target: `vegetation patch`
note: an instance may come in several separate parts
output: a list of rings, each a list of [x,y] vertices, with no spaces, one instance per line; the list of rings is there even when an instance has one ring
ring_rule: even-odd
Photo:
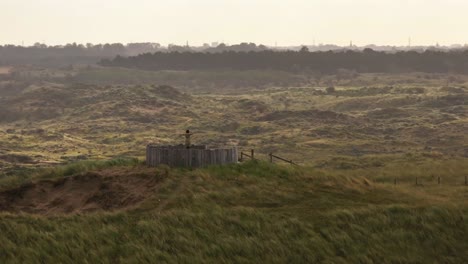
[[[35,163],[35,161],[32,157],[24,155],[18,154],[3,154],[5,155],[0,155],[0,160],[7,162],[14,163]]]
[[[368,116],[372,118],[384,119],[391,118],[401,118],[411,116],[408,112],[403,109],[399,108],[386,108],[382,109],[378,109],[368,112]]]
[[[145,169],[110,169],[97,172],[89,172],[59,179],[43,180],[22,185],[16,188],[5,190],[0,193],[0,211],[33,213],[34,214],[62,214],[90,212],[102,210],[111,211],[126,209],[134,207],[147,198],[151,197],[164,177],[153,170]]]
[[[335,263],[366,262],[425,263],[429,262],[452,263],[464,263],[468,256],[466,252],[468,228],[466,221],[468,214],[465,201],[466,189],[460,182],[467,165],[461,160],[430,162],[418,165],[420,161],[409,159],[392,161],[395,166],[337,169],[284,166],[255,161],[194,170],[161,168],[153,169],[120,166],[94,171],[83,171],[75,176],[13,187],[0,192],[0,202],[9,197],[14,207],[0,213],[0,229],[5,230],[0,237],[0,255],[5,262],[35,262],[38,258],[50,262],[73,262],[78,257],[85,262],[98,262],[104,259],[115,262],[149,261],[202,263],[211,262],[286,262],[309,263],[329,261]],[[447,172],[440,186],[426,171],[436,173]],[[420,185],[414,185],[414,177],[419,177]],[[415,162],[399,164],[408,160]]]
[[[189,96],[184,94],[175,88],[171,86],[167,85],[162,85],[158,86],[152,86],[152,91],[157,95],[161,97],[178,101],[183,101],[191,98]]]
[[[338,113],[331,111],[309,110],[304,110],[302,111],[277,111],[269,113],[257,119],[260,121],[274,121],[286,119],[301,119],[309,121],[317,120],[326,121],[342,121],[351,119],[353,118],[344,114]]]

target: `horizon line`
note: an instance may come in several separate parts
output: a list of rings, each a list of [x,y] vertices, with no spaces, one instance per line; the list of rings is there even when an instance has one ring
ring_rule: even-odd
[[[362,48],[374,46],[377,47],[412,48],[439,47],[443,47],[447,48],[454,47],[468,47],[468,43],[461,43],[441,44],[437,43],[433,44],[414,44],[408,45],[376,44],[372,43],[361,45],[355,44],[352,40],[350,45],[342,45],[334,43],[291,44],[287,45],[273,44],[267,44],[244,41],[236,43],[220,42],[214,41],[210,43],[206,42],[200,45],[188,45],[181,43],[173,43],[163,44],[159,42],[144,41],[126,42],[69,42],[62,44],[53,44],[45,42],[40,42],[38,41],[33,44],[27,45],[22,40],[20,44],[8,43],[0,43],[1,46],[32,47],[36,45],[44,45],[48,47],[57,47],[69,45],[81,45],[85,46],[89,44],[94,46],[98,45],[115,44],[120,44],[126,46],[130,44],[157,44],[161,47],[168,47],[172,46],[187,47],[202,48],[207,46],[213,48],[223,44],[227,46],[231,46],[245,44],[254,44],[257,46],[264,46],[270,48],[300,47],[306,46],[307,47],[314,47],[333,46],[343,48],[351,47],[358,48]]]

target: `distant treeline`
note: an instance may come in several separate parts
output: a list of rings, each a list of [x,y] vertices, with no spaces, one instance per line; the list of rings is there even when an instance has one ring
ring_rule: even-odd
[[[62,46],[49,46],[37,43],[33,46],[27,47],[11,45],[0,46],[0,65],[18,65],[31,64],[49,66],[59,66],[82,63],[87,64],[93,64],[104,58],[112,58],[118,55],[127,56],[132,56],[149,52],[156,52],[161,50],[161,46],[157,43],[133,43],[125,45],[119,43],[109,44],[85,44],[87,45],[73,43]]]
[[[350,51],[309,52],[305,47],[299,51],[273,51],[269,50],[254,52],[238,52],[230,51],[218,53],[184,52],[165,52],[148,53],[130,57],[118,56],[112,60],[104,59],[99,63],[104,66],[109,66],[133,68],[148,70],[258,70],[266,69],[296,72],[312,72],[328,74],[337,72],[342,69],[371,73],[376,72],[417,72],[440,73],[468,73],[468,50],[447,51],[434,51],[428,50],[423,52],[409,51],[402,51],[394,53],[377,52],[371,49],[366,49],[362,51]]]
[[[164,47],[158,43],[151,43],[130,43],[125,45],[120,43],[106,44],[85,44],[87,45],[73,43],[64,45],[53,46],[37,43],[29,47],[10,45],[0,46],[0,65],[22,65],[29,64],[47,66],[64,66],[72,64],[93,64],[98,62],[102,59],[110,59],[118,56],[134,56],[145,53],[164,52],[214,52],[235,51],[242,52],[267,50],[266,46],[253,43],[242,43],[234,45],[216,44],[216,46],[212,46],[205,44],[199,47],[194,47],[175,45],[170,45]]]

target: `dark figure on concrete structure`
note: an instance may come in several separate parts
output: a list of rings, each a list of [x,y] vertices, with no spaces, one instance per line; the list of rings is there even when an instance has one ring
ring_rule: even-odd
[[[185,145],[187,149],[189,149],[191,145],[191,138],[192,132],[191,134],[189,130],[186,130],[186,132],[184,136],[185,136]]]

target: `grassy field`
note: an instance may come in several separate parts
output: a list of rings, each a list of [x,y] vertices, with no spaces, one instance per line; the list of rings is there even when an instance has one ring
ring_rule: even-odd
[[[186,262],[195,263],[218,262],[266,262],[380,263],[463,263],[467,261],[468,207],[467,200],[468,190],[461,177],[468,166],[466,162],[453,160],[434,164],[429,162],[404,168],[387,167],[365,172],[359,169],[343,171],[276,165],[260,162],[249,162],[244,164],[195,170],[188,170],[161,168],[149,170],[136,164],[131,171],[160,179],[158,188],[139,205],[126,211],[80,213],[68,215],[55,214],[35,215],[1,212],[0,257],[4,263],[71,262],[78,260],[91,263],[100,262]],[[117,162],[98,169],[100,173],[111,172],[116,177],[122,177],[128,165]],[[428,167],[439,173],[448,169],[455,173],[445,174],[443,186],[427,178]],[[49,178],[61,178],[66,167],[47,174]],[[417,177],[424,178],[423,185],[415,186],[410,179]],[[37,182],[45,176],[44,172],[38,172],[32,181]],[[399,180],[396,186],[385,181],[395,177]],[[87,174],[87,165],[76,173]]]
[[[324,76],[314,73],[286,73],[270,71],[156,72],[71,65],[61,69],[20,68],[0,77],[0,263],[73,262],[192,262],[393,263],[468,263],[468,189],[464,182],[468,171],[468,77],[463,75],[418,73],[408,74],[342,74]],[[180,144],[184,139],[179,135],[187,129],[195,133],[192,143],[212,146],[235,145],[244,152],[254,148],[260,161],[194,170],[162,168],[150,169],[141,164],[147,143]],[[299,163],[300,167],[265,163],[270,152]]]
[[[184,142],[180,134],[189,129],[196,133],[193,143],[214,146],[235,145],[244,150],[254,149],[266,159],[266,154],[272,152],[306,165],[324,165],[335,159],[352,159],[367,157],[386,160],[403,158],[407,155],[448,158],[468,156],[467,119],[468,77],[453,75],[419,74],[394,75],[386,74],[362,74],[355,77],[322,76],[318,83],[314,76],[300,75],[299,79],[308,81],[296,87],[273,85],[257,88],[247,80],[261,74],[256,72],[228,73],[213,73],[213,79],[228,79],[246,79],[245,86],[238,88],[213,84],[216,89],[210,87],[209,72],[167,72],[179,82],[181,89],[164,86],[165,79],[142,79],[140,84],[111,84],[114,77],[149,75],[161,76],[167,73],[152,73],[129,70],[92,69],[72,70],[67,75],[91,74],[99,77],[87,78],[88,84],[77,83],[71,78],[49,80],[41,75],[42,70],[19,73],[12,79],[0,83],[0,170],[4,171],[13,165],[32,166],[66,162],[82,159],[107,159],[122,156],[142,157],[146,143],[177,144]],[[193,82],[202,82],[208,86],[204,89]],[[290,78],[278,75],[286,84]],[[327,90],[329,83],[335,84],[333,90]],[[265,76],[276,76],[270,72],[265,72]],[[108,80],[110,84],[103,84],[102,80]]]

